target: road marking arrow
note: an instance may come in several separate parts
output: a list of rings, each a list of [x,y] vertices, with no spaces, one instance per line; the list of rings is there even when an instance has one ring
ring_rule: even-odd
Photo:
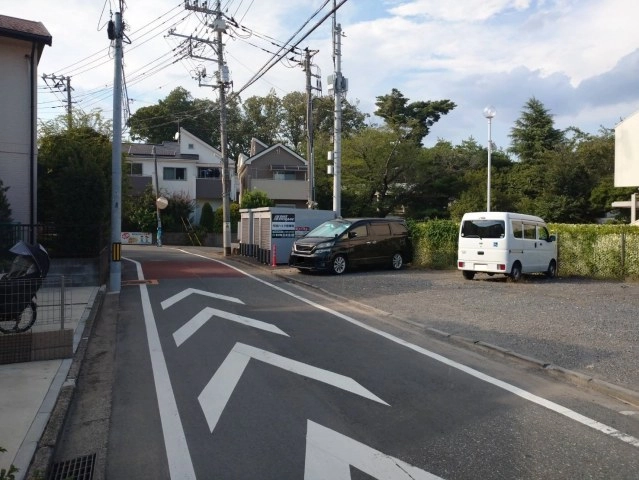
[[[235,322],[266,331],[283,335],[290,336],[274,325],[265,322],[209,307],[206,307],[180,328],[173,334],[174,339],[178,347],[187,340],[202,326],[213,317],[217,317]]]
[[[363,387],[351,378],[332,372],[315,367],[260,349],[241,343],[236,343],[232,350],[201,393],[198,398],[211,432],[214,430],[228,401],[251,358],[258,360],[283,369],[342,389],[388,406],[388,404]]]
[[[304,480],[351,480],[350,465],[379,480],[441,480],[441,478],[412,466],[398,459],[394,458],[312,421],[307,420],[307,437]]]
[[[214,293],[198,289],[188,288],[177,294],[161,302],[162,309],[166,309],[185,298],[192,294],[197,294],[210,297],[227,301],[240,304],[244,304],[244,302],[237,298]]]

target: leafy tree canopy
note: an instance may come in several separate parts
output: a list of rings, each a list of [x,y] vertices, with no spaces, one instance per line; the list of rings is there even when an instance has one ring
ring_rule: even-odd
[[[388,126],[396,132],[401,132],[404,137],[420,146],[422,141],[429,133],[430,129],[441,117],[455,108],[456,104],[450,100],[426,101],[417,101],[409,103],[407,98],[398,90],[393,88],[390,94],[377,97],[375,116],[383,118]]]
[[[528,100],[524,106],[520,116],[516,121],[510,132],[511,144],[509,151],[517,155],[522,162],[537,161],[547,151],[557,148],[564,142],[565,138],[564,133],[554,127],[554,122],[553,117],[540,101],[534,97]]]
[[[268,207],[273,206],[273,201],[269,198],[265,192],[258,190],[251,190],[253,191],[244,192],[241,201],[240,208],[245,209],[251,208]]]

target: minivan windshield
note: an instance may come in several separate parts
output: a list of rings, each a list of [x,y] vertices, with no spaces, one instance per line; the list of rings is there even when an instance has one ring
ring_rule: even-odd
[[[505,222],[502,220],[491,220],[483,219],[481,220],[465,220],[462,225],[461,232],[461,237],[470,238],[503,238],[505,231]]]
[[[323,223],[308,233],[305,237],[318,237],[333,238],[342,234],[352,223],[347,221],[341,220],[332,220]]]

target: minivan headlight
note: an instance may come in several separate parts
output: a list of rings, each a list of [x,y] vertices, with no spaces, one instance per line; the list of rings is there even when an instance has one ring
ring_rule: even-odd
[[[321,253],[329,251],[333,246],[333,242],[325,242],[318,244],[315,249],[316,254],[317,253]]]

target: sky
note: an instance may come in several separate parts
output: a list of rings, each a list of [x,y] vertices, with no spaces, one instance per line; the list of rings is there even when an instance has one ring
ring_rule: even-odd
[[[574,127],[596,135],[602,127],[610,128],[639,109],[639,2],[633,0],[345,0],[281,0],[222,0],[222,9],[238,24],[224,35],[226,60],[235,92],[240,91],[241,99],[267,95],[272,89],[280,98],[293,91],[305,91],[305,74],[299,63],[301,49],[315,50],[313,73],[321,79],[323,95],[327,95],[328,76],[334,73],[332,38],[333,17],[328,15],[334,3],[341,5],[334,20],[341,26],[341,71],[348,80],[347,99],[370,117],[369,124],[383,123],[374,115],[376,98],[397,88],[410,102],[449,99],[458,106],[434,125],[423,143],[428,147],[443,139],[456,145],[471,138],[484,145],[488,142],[488,122],[482,111],[492,105],[497,112],[491,123],[491,139],[498,149],[510,147],[510,132],[529,98],[539,99],[554,118],[556,129]],[[195,53],[211,60],[181,57],[179,44],[185,37],[212,38],[205,28],[206,16],[186,9],[179,0],[126,0],[123,14],[128,42],[124,46],[124,70],[129,111],[157,103],[180,85],[197,98],[217,99],[216,89],[198,85],[197,72],[206,70],[205,84],[217,68],[213,49],[204,45]],[[113,117],[113,54],[106,27],[113,14],[121,9],[117,0],[19,0],[1,0],[0,14],[42,22],[54,39],[51,47],[45,47],[38,73],[71,78],[73,107],[89,111],[99,107],[107,118]],[[38,116],[43,122],[66,112],[66,94],[55,88],[54,81],[40,79]],[[287,44],[298,46],[248,87],[247,83]]]

